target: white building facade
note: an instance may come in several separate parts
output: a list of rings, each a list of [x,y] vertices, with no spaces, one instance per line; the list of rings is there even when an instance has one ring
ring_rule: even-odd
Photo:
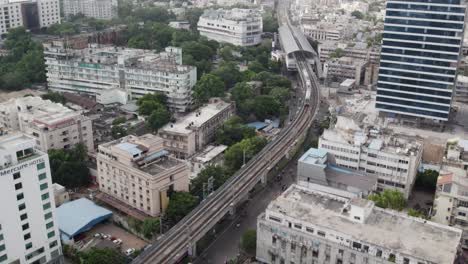
[[[121,94],[125,93],[128,99],[136,99],[146,94],[158,92],[166,95],[168,104],[172,111],[184,112],[192,105],[192,89],[197,79],[196,67],[186,65],[182,65],[182,48],[167,47],[164,52],[156,53],[149,50],[135,49],[106,46],[102,47],[95,46],[84,49],[69,49],[63,41],[55,41],[44,45],[44,51],[47,69],[47,77],[49,88],[54,91],[84,94],[103,99],[101,94],[112,90],[116,92],[115,96],[106,95],[107,98],[116,98],[117,102],[121,102]]]
[[[25,0],[21,1],[5,0],[0,0],[0,23],[0,35],[7,33],[9,29],[23,26],[27,29],[38,29],[49,26],[53,24],[60,23],[60,4],[59,0]]]
[[[109,20],[117,16],[118,1],[114,0],[64,0],[63,5],[64,13],[66,17],[81,14],[88,17],[105,20]]]
[[[239,46],[253,46],[261,43],[261,37],[263,30],[263,24],[261,15],[257,10],[251,9],[240,9],[237,8],[229,10],[224,9],[212,10],[206,10],[200,18],[198,23],[197,28],[201,35],[206,37],[209,39],[224,43],[230,43]]]
[[[55,205],[48,157],[46,153],[40,151],[35,148],[35,140],[20,133],[3,133],[0,137],[0,189],[2,204],[2,214],[0,214],[0,263],[62,263],[61,245],[55,211]]]
[[[36,138],[36,146],[43,151],[51,149],[68,149],[79,143],[84,144],[88,151],[94,151],[94,146],[92,124],[92,120],[78,112],[71,109],[60,104],[51,102],[50,100],[44,100],[39,97],[27,96],[29,97],[14,98],[0,104],[0,126],[20,131]]]
[[[287,263],[312,263],[316,264],[329,263],[382,264],[399,263],[403,264],[456,263],[459,252],[459,245],[462,234],[460,229],[438,224],[419,218],[411,217],[401,213],[376,207],[372,201],[366,199],[345,197],[323,190],[311,190],[297,185],[293,185],[280,196],[269,204],[265,213],[261,213],[257,220],[257,242],[256,259],[262,263],[276,264]]]
[[[385,189],[396,189],[403,193],[406,198],[408,198],[412,189],[422,157],[422,145],[412,139],[408,139],[404,138],[400,135],[394,135],[381,133],[377,130],[362,130],[348,127],[352,122],[343,117],[339,116],[336,127],[331,129],[326,129],[319,139],[319,148],[327,151],[334,156],[337,165],[343,167],[368,173],[377,175],[378,179],[377,191],[382,191]]]

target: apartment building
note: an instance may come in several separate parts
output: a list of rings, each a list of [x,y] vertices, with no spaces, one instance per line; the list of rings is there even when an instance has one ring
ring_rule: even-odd
[[[463,167],[447,166],[443,166],[438,177],[436,191],[432,213],[431,220],[441,224],[452,226],[462,229],[464,233],[461,244],[464,249],[468,249],[468,176],[466,171]]]
[[[355,79],[355,85],[360,86],[364,79],[365,70],[367,65],[367,61],[356,59],[349,57],[341,57],[341,58],[329,60],[324,63],[323,68],[323,75],[330,80],[335,81],[343,81],[346,79]]]
[[[64,0],[63,3],[64,16],[68,17],[76,15],[81,14],[87,17],[105,20],[109,20],[117,16],[118,1],[114,0]]]
[[[161,128],[158,133],[164,140],[164,148],[168,150],[178,157],[185,159],[200,151],[213,140],[217,129],[229,118],[235,114],[235,107],[233,103],[229,103],[217,98],[213,98],[207,104],[192,112],[180,118],[174,123],[170,123]]]
[[[0,263],[62,263],[62,255],[60,238],[56,219],[54,198],[48,157],[46,153],[40,151],[35,148],[35,140],[21,133],[2,130],[0,137],[0,193],[2,204],[2,212],[0,216]]]
[[[184,112],[192,105],[192,89],[197,79],[196,67],[182,64],[182,49],[173,47],[167,47],[164,52],[156,53],[150,50],[134,49],[110,46],[91,45],[84,49],[69,49],[64,41],[54,41],[44,44],[44,51],[47,69],[47,77],[49,88],[54,91],[84,94],[96,97],[99,103],[118,103],[125,104],[127,100],[139,98],[146,94],[158,92],[166,95],[168,104],[172,111]]]
[[[454,96],[453,98],[455,102],[462,103],[468,103],[468,76],[460,75],[458,75],[457,78],[454,94]]]
[[[68,149],[79,143],[83,144],[87,147],[88,151],[94,151],[94,146],[92,124],[92,120],[78,112],[62,105],[63,104],[54,103],[49,100],[44,100],[39,97],[28,96],[28,97],[13,98],[3,103],[0,103],[0,126],[20,131],[33,137],[36,139],[36,147],[45,152],[51,149]]]
[[[385,189],[396,189],[403,193],[407,199],[410,195],[422,157],[422,144],[417,141],[413,138],[372,127],[362,128],[349,126],[352,122],[347,118],[342,116],[338,116],[336,127],[325,130],[319,140],[319,149],[325,150],[333,156],[338,166],[368,173],[376,175],[378,179],[377,184],[377,191],[382,191]]]
[[[201,35],[206,37],[209,39],[224,43],[228,43],[239,46],[253,46],[261,43],[261,37],[263,30],[262,16],[258,10],[250,9],[243,9],[235,8],[231,9],[205,10],[205,11],[198,21],[197,28]]]
[[[30,30],[37,30],[44,27],[47,27],[53,24],[60,23],[60,4],[59,0],[21,0],[17,1],[13,0],[0,0],[0,36],[8,32],[9,29],[19,27],[24,27]]]
[[[350,57],[356,59],[367,61],[371,64],[378,64],[380,58],[380,54],[379,50],[374,49],[370,49],[366,47],[350,47],[346,44],[335,41],[324,41],[318,44],[318,49],[319,57],[322,63],[331,58],[330,55],[336,52],[337,49],[341,49],[342,53],[344,57]]]
[[[406,215],[395,211],[376,207],[372,201],[356,197],[350,198],[335,194],[331,188],[329,192],[309,189],[296,185],[292,185],[281,195],[269,204],[265,212],[259,215],[257,219],[257,242],[256,259],[262,263],[276,264],[283,263],[327,263],[386,264],[395,263],[408,264],[441,263],[447,264],[458,263],[459,245],[462,234],[462,230]]]
[[[133,136],[129,136],[107,143],[99,145],[99,151],[97,157],[98,182],[100,191],[137,210],[154,217],[161,215],[165,210],[168,204],[171,193],[175,191],[188,191],[189,187],[189,179],[190,169],[187,162],[171,157],[168,152],[164,148],[163,139],[151,134],[147,134],[139,137]]]
[[[317,41],[330,40],[338,40],[342,38],[342,31],[338,30],[336,26],[329,24],[302,24],[301,23],[300,28],[303,33],[303,34],[312,39]]]
[[[412,2],[387,1],[379,75],[377,90],[376,107],[379,112],[386,116],[407,118],[408,117],[432,120],[437,122],[448,121],[449,117],[460,56],[465,26],[466,2],[460,0],[435,2],[428,0],[421,0],[416,3]]]

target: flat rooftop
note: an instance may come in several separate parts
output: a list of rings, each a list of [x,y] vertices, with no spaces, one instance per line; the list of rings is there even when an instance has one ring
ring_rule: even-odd
[[[216,102],[210,103],[180,118],[174,123],[170,123],[161,128],[161,131],[166,132],[182,134],[189,134],[192,130],[200,127],[212,118],[232,105],[229,103],[225,102],[222,100],[217,100]]]
[[[461,237],[462,231],[458,229],[438,224],[418,218],[410,217],[391,210],[386,210],[374,207],[364,223],[352,221],[347,214],[342,212],[344,207],[349,206],[369,207],[369,201],[358,198],[349,199],[306,189],[297,185],[293,185],[267,207],[267,212],[288,216],[292,218],[312,223],[318,226],[347,234],[357,241],[361,241],[380,246],[436,263],[453,263],[457,252],[457,248]]]

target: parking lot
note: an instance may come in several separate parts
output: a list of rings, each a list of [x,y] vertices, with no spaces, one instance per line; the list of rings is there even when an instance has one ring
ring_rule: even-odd
[[[122,241],[121,248],[120,246],[122,252],[125,252],[127,249],[132,248],[137,249],[135,250],[141,249],[148,244],[148,243],[134,235],[121,228],[117,226],[112,223],[104,223],[96,226],[86,234],[89,240],[97,233],[101,233],[105,235],[109,235],[117,239],[121,239]],[[99,239],[101,238],[96,238]]]

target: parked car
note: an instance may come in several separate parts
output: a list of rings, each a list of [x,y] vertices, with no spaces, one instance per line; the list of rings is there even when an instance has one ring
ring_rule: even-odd
[[[101,236],[101,234],[99,233],[97,233],[95,234],[94,235],[95,238],[100,238]]]
[[[127,256],[129,256],[135,252],[135,249],[134,248],[130,248],[125,251],[127,252],[125,252]]]
[[[116,239],[112,241],[114,242],[112,243],[114,243],[118,245],[119,245],[123,242],[122,241],[121,239]]]

